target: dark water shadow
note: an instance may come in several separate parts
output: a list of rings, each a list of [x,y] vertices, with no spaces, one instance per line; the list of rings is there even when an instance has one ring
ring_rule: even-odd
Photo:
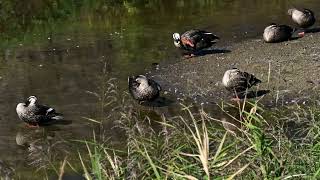
[[[292,37],[287,41],[293,41],[297,40],[301,38],[302,38],[304,37],[295,36],[293,37]],[[286,41],[282,41],[280,42],[284,42]]]
[[[155,100],[151,102],[144,102],[141,104],[142,106],[155,107],[165,107],[170,105],[176,101],[174,101],[165,97],[160,97]]]
[[[230,53],[231,51],[232,50],[224,49],[210,49],[206,50],[202,50],[194,54],[197,56],[204,56],[210,54],[217,54],[226,53]]]
[[[270,90],[259,90],[255,91],[248,91],[243,93],[239,93],[237,94],[238,98],[242,99],[247,98],[249,99],[254,98],[260,97],[269,93],[270,93]]]
[[[39,126],[45,126],[60,125],[67,125],[72,124],[72,120],[59,120],[57,121],[53,121],[39,124]]]

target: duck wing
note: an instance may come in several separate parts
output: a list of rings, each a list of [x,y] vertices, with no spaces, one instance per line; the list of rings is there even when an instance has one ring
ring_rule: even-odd
[[[34,109],[33,107],[33,111],[35,115],[45,115],[43,116],[50,114],[55,113],[55,110],[52,108],[48,106],[42,105],[36,105]]]
[[[219,39],[219,37],[218,37],[212,33],[207,31],[195,29],[188,31],[182,35],[181,40],[183,45],[186,46],[192,47],[194,49],[201,49],[209,47],[214,43],[216,39]]]
[[[190,47],[195,48],[196,43],[197,43],[201,40],[202,36],[201,36],[205,31],[200,30],[196,29],[193,29],[188,31],[183,34],[182,33],[181,40],[182,44],[187,47]]]
[[[147,99],[150,101],[152,101],[159,97],[161,89],[161,86],[155,81],[151,79],[148,79],[148,83],[151,88],[150,89],[146,95]]]
[[[279,30],[282,32],[284,32],[288,34],[292,34],[294,31],[295,30],[291,27],[286,25],[278,25]]]
[[[304,13],[310,15],[310,16],[314,16],[314,12],[312,10],[304,8],[303,11]]]
[[[249,88],[250,88],[255,85],[261,83],[261,82],[262,81],[257,78],[252,74],[246,72],[242,72],[241,71],[242,75],[246,81],[248,89]]]
[[[304,9],[303,11],[305,15],[305,21],[306,21],[304,25],[302,26],[306,28],[311,26],[314,25],[315,21],[316,21],[313,11],[309,9]]]
[[[155,88],[159,91],[161,91],[162,90],[160,85],[155,81],[151,79],[148,79],[148,83],[151,87]]]

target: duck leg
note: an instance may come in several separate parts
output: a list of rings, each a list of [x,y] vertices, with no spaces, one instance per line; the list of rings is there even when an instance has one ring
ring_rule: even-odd
[[[183,57],[186,59],[188,59],[196,56],[196,52],[194,51],[186,51],[183,53]]]
[[[236,95],[236,97],[231,98],[231,101],[238,102],[236,103],[240,102],[241,99]]]
[[[35,123],[37,124],[31,124],[27,123],[26,126],[28,128],[39,128],[39,124]]]
[[[196,56],[192,53],[190,54],[185,54],[183,57],[186,59],[188,59],[194,57]]]
[[[305,36],[305,33],[309,32],[308,31],[308,29],[304,28],[299,28],[297,31],[298,38],[301,38]]]
[[[242,97],[243,97],[243,94],[238,92],[235,90],[234,89],[234,93],[235,97],[231,98],[231,102],[232,101],[239,103],[240,102]]]
[[[305,32],[306,32],[304,28],[303,31],[298,33],[298,37],[301,38],[305,36]]]

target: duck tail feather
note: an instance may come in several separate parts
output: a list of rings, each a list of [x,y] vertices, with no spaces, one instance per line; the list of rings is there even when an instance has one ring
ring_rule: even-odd
[[[128,84],[132,84],[133,78],[133,77],[128,76]]]
[[[57,120],[63,120],[64,118],[64,117],[60,115],[55,115],[57,116],[54,116],[50,119]]]
[[[212,41],[217,39],[221,39],[219,37],[211,33],[212,34],[208,34],[208,36]]]
[[[263,82],[259,79],[255,77],[253,77],[252,80],[251,84],[255,85]]]

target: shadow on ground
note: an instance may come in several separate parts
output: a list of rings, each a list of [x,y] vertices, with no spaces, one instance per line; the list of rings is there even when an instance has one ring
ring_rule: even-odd
[[[269,91],[271,90],[263,90],[251,91],[251,90],[246,93],[238,94],[238,96],[240,99],[249,98],[249,99],[254,98],[260,97],[265,95],[271,92]]]
[[[230,53],[231,51],[232,50],[224,49],[209,49],[207,50],[203,50],[197,53],[194,54],[197,56],[204,56],[210,54],[215,54],[226,53]]]
[[[155,100],[151,102],[144,102],[140,105],[151,107],[165,107],[170,105],[176,101],[174,101],[165,97],[160,97]]]

